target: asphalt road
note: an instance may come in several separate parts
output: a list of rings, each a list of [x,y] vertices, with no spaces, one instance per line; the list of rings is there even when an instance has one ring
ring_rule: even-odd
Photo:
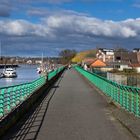
[[[31,111],[24,119],[10,130],[7,134],[3,139],[29,140],[37,139],[38,140],[135,140],[135,139],[128,130],[121,125],[113,116],[110,110],[110,106],[106,101],[94,88],[90,86],[88,82],[82,78],[75,70],[67,70],[64,74],[59,80],[39,106]]]

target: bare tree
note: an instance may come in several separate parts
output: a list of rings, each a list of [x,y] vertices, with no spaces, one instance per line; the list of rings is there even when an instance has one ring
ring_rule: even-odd
[[[72,58],[76,55],[76,51],[75,50],[65,49],[66,50],[62,50],[59,54],[59,55],[61,58],[61,63],[66,64],[70,63]]]

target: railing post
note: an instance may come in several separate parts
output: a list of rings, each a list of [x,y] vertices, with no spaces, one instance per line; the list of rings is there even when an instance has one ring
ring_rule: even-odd
[[[119,85],[116,84],[116,102],[119,103]]]
[[[18,87],[14,87],[12,93],[11,91],[12,95],[11,94],[12,97],[11,102],[11,106],[14,107],[16,106],[16,94],[15,96],[17,88]]]
[[[129,89],[125,88],[126,94],[126,110],[129,111],[129,105],[130,107],[129,102],[130,102],[129,95]]]
[[[1,89],[0,92],[0,116],[1,118],[4,114],[4,97],[5,89]]]
[[[20,102],[21,95],[20,88],[21,90],[20,86],[17,86],[16,97],[16,104],[19,104]]]
[[[110,86],[112,87],[111,94],[112,99],[114,100],[114,85]]]
[[[24,91],[24,98],[27,98],[28,96],[28,86],[29,85],[25,84]]]
[[[140,115],[140,111],[139,108],[140,110],[139,105],[140,105],[139,102],[139,91],[137,89],[136,94],[136,116],[139,116]]]
[[[27,91],[26,89],[27,95],[28,96],[29,96],[31,92],[30,88],[30,84],[28,82],[27,87]]]
[[[6,97],[6,104],[5,102],[6,106],[6,111],[8,111],[8,113],[11,109],[11,104],[10,100],[11,96],[10,98],[10,93],[12,88],[8,88],[7,90]]]
[[[121,85],[120,92],[120,97],[119,102],[122,107],[123,101],[122,97],[123,99],[122,93],[122,89],[123,87]]]
[[[123,103],[122,105],[125,109],[126,107],[126,95],[124,87],[123,86],[122,94],[123,92],[122,96],[123,94]]]
[[[22,102],[25,98],[25,88],[24,90],[25,86],[26,85],[22,85],[21,88],[21,100]]]
[[[132,91],[131,94],[131,112],[134,113],[134,96]]]

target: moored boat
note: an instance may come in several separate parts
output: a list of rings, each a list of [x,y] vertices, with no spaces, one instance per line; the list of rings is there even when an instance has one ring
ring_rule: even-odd
[[[3,72],[3,76],[6,78],[12,78],[17,77],[17,74],[15,69],[11,68],[6,68]]]

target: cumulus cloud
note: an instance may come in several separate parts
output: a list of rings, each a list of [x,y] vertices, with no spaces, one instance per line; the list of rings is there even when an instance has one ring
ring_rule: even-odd
[[[86,36],[88,35],[92,37],[97,36],[117,38],[124,38],[139,37],[140,33],[140,19],[130,19],[118,22],[113,21],[109,20],[102,20],[92,17],[76,15],[72,14],[73,15],[55,15],[44,18],[38,24],[34,24],[25,20],[10,20],[0,21],[0,32],[4,34],[11,35],[15,35],[19,36],[26,35],[33,35],[44,36],[48,37],[53,36],[59,37],[61,35],[81,35]]]
[[[136,19],[131,22],[127,21],[116,22],[108,20],[109,21],[104,21],[96,18],[84,16],[77,16],[73,15],[69,16],[61,15],[63,16],[51,16],[45,20],[49,28],[52,28],[58,31],[70,34],[76,33],[74,34],[79,34],[95,36],[113,37],[126,38],[132,37],[136,37],[137,35],[137,29],[138,27],[139,29],[138,24],[136,28],[135,24],[132,28],[133,23],[137,23],[136,22],[140,23],[140,21]]]
[[[103,44],[103,48],[105,45],[108,47],[115,44],[122,44],[127,47],[132,48],[140,43],[140,18],[134,19],[129,19],[117,22],[110,20],[103,20],[85,15],[80,14],[76,14],[73,12],[67,14],[62,13],[49,15],[47,17],[43,17],[38,23],[33,23],[26,20],[4,20],[0,21],[0,37],[4,36],[4,40],[7,40],[6,43],[10,43],[4,46],[9,46],[8,50],[12,53],[12,49],[20,51],[18,53],[22,51],[26,54],[28,51],[28,55],[31,52],[35,54],[43,49],[46,50],[46,53],[52,51],[54,55],[54,53],[65,48],[71,48],[79,50],[88,49],[92,48],[94,46],[98,45]]]
[[[35,29],[34,25],[24,20],[6,20],[4,21],[0,21],[0,30],[1,34],[13,35],[17,36],[21,36],[26,35],[33,34],[34,30],[35,30],[34,27]]]
[[[122,2],[126,0],[0,0],[0,18],[1,16],[0,23],[0,39],[4,43],[2,51],[6,54],[8,52],[14,54],[18,50],[18,54],[29,54],[29,56],[33,54],[37,54],[37,52],[43,51],[50,54],[51,52],[54,54],[63,49],[68,48],[76,49],[78,50],[89,49],[97,45],[103,47],[109,47],[115,44],[123,44],[124,47],[131,48],[140,45],[140,19],[129,19],[117,22],[110,20],[102,20],[91,16],[86,13],[78,13],[78,12],[66,9],[60,9],[63,8],[63,3],[78,2],[93,4],[96,2]],[[15,15],[16,12],[19,12],[18,16],[23,15],[30,20],[20,19],[12,19]],[[135,6],[139,7],[139,2],[136,1]],[[31,21],[37,18],[37,23]],[[9,20],[3,17],[10,17]],[[50,8],[44,7],[48,5],[50,6]],[[11,18],[10,15],[14,15]]]

